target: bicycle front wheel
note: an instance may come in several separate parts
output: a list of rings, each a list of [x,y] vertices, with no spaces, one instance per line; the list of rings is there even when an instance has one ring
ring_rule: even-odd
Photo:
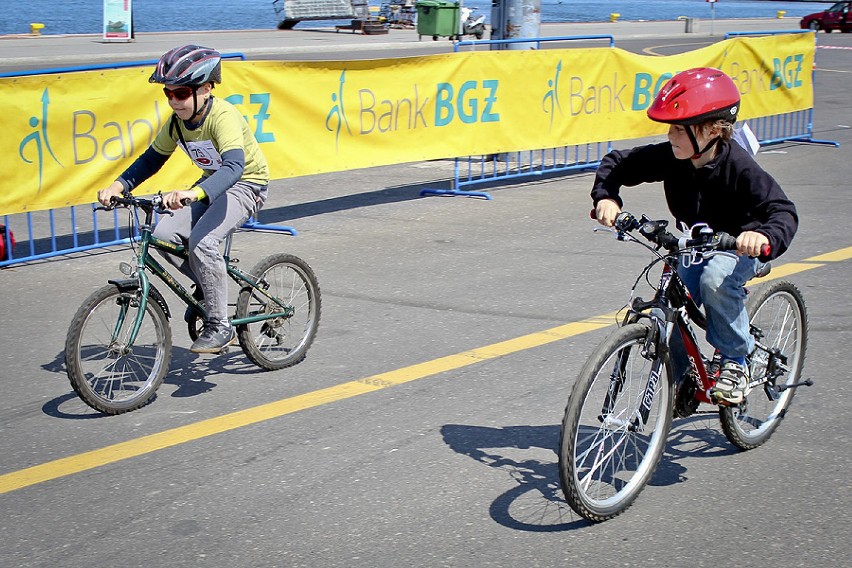
[[[646,339],[651,330],[647,325],[639,323],[625,326],[615,332],[596,349],[583,368],[574,386],[565,412],[559,444],[559,467],[562,489],[568,503],[579,515],[593,522],[605,521],[623,512],[631,505],[650,479],[663,453],[672,418],[673,387],[668,363],[659,364],[659,374],[653,371],[655,359],[643,355]]]
[[[106,414],[119,414],[137,409],[151,402],[168,371],[171,355],[171,333],[167,318],[160,305],[149,299],[143,319],[135,341],[129,346],[129,337],[139,309],[139,290],[122,291],[111,284],[96,291],[81,305],[73,319],[66,338],[65,351],[66,370],[73,389],[82,400],[91,407]]]
[[[801,292],[795,285],[787,281],[778,281],[768,285],[748,298],[747,309],[750,316],[752,329],[760,343],[768,349],[778,349],[787,359],[786,365],[787,371],[781,375],[776,385],[799,383],[806,353],[808,330],[808,315]],[[777,392],[768,384],[758,386],[749,392],[742,403],[734,407],[720,407],[720,419],[724,433],[730,442],[744,451],[760,446],[768,440],[780,424],[796,392],[796,387]],[[758,380],[774,372],[768,351],[757,347],[751,357],[749,365],[751,380]]]
[[[251,271],[252,276],[257,279],[260,288],[294,310],[292,316],[282,316],[238,326],[237,330],[240,344],[249,359],[261,368],[275,370],[295,365],[303,360],[317,333],[321,309],[321,292],[314,272],[307,263],[295,256],[287,254],[276,254],[261,260]],[[244,287],[240,293],[236,308],[236,319],[280,312],[283,308],[251,287]]]

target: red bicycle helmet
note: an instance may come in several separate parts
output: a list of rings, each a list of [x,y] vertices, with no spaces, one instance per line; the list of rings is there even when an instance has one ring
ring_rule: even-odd
[[[185,45],[173,49],[163,55],[159,60],[154,71],[150,77],[148,82],[177,86],[199,86],[208,82],[221,83],[221,56],[219,52],[213,49],[196,45]]]
[[[669,80],[658,93],[647,111],[647,116],[652,120],[663,123],[683,125],[693,125],[716,119],[721,119],[732,123],[736,121],[740,103],[740,96],[738,88],[731,78],[722,71],[712,68],[695,68],[678,73]]]

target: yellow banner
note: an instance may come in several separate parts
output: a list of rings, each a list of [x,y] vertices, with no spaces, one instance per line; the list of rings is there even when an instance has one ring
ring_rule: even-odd
[[[812,108],[814,40],[811,34],[734,38],[694,51],[666,57],[643,56],[612,48],[563,49],[458,53],[411,58],[330,62],[225,61],[223,72],[225,82],[213,92],[241,109],[268,159],[273,178],[279,178],[457,156],[486,154],[635,138],[665,132],[665,127],[647,120],[645,111],[660,87],[677,71],[698,66],[720,67],[736,81],[742,95],[741,118],[773,115]],[[5,131],[0,141],[0,213],[31,211],[93,202],[96,191],[112,182],[147,146],[172,113],[158,85],[148,85],[149,67],[0,79],[0,108],[3,112]],[[176,156],[141,189],[149,193],[191,186],[200,173],[184,156]]]

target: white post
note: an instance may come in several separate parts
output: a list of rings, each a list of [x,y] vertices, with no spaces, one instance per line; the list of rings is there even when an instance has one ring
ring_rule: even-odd
[[[715,3],[714,1],[711,5],[711,25],[710,36],[714,35],[715,12]]]
[[[715,4],[717,0],[705,0],[710,3],[711,3],[711,19],[710,36],[714,35],[715,12]]]
[[[491,25],[492,29],[492,39],[511,39],[534,38],[540,37],[541,11],[541,0],[494,0]],[[511,43],[500,47],[500,49],[515,49],[519,50],[534,49],[533,43]]]

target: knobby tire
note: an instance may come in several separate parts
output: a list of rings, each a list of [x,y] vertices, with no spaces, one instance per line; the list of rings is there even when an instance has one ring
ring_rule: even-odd
[[[649,419],[641,431],[630,431],[628,424],[636,418],[648,384],[652,361],[642,356],[641,352],[652,329],[641,323],[634,323],[618,329],[596,348],[581,371],[574,385],[563,419],[559,444],[559,470],[562,489],[568,503],[579,515],[593,522],[605,521],[622,513],[630,506],[649,481],[663,454],[672,419],[673,383],[668,362],[662,364],[650,410]],[[611,384],[622,385],[608,413],[604,412]]]
[[[107,414],[120,414],[137,409],[150,403],[156,396],[156,392],[168,372],[172,349],[170,326],[165,313],[158,303],[149,299],[136,341],[133,346],[127,347],[127,340],[138,310],[139,290],[121,291],[112,284],[98,290],[88,297],[75,314],[66,338],[65,351],[66,371],[73,389],[88,406]]]
[[[806,355],[808,335],[808,315],[801,291],[789,281],[777,281],[766,285],[749,296],[747,308],[752,324],[761,330],[764,336],[759,341],[769,347],[779,348],[788,358],[789,371],[778,380],[779,384],[792,384],[802,381],[802,371]],[[772,400],[763,385],[758,385],[747,394],[743,403],[734,407],[720,407],[720,419],[723,431],[731,443],[743,450],[753,449],[767,442],[785,417],[797,389],[793,388],[783,391],[777,400]],[[754,379],[763,375],[766,370],[767,354],[758,348],[753,354],[750,361],[750,377]]]
[[[279,317],[237,327],[239,342],[246,355],[253,363],[266,370],[276,370],[295,365],[304,359],[317,333],[321,312],[321,293],[315,273],[306,262],[295,256],[287,254],[275,254],[262,259],[250,272],[271,295],[279,299],[285,304],[293,307],[295,311],[291,317]],[[247,285],[240,292],[236,308],[236,318],[243,318],[253,314],[272,313],[282,308]]]

